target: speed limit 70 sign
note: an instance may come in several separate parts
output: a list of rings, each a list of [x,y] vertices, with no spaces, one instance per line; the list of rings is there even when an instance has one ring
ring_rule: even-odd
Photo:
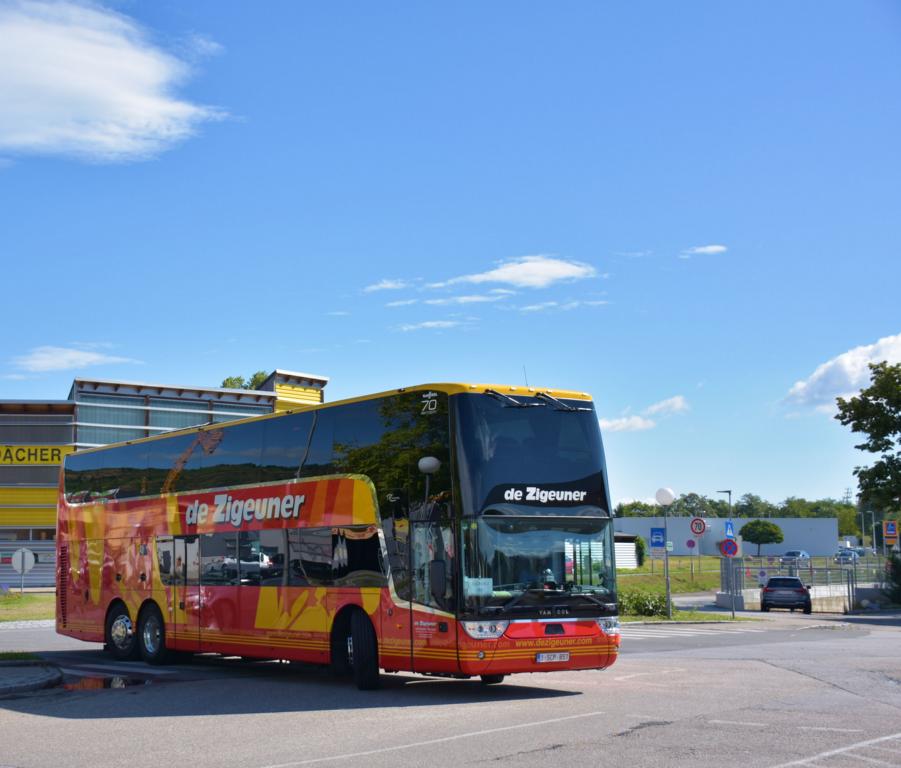
[[[700,536],[704,534],[706,530],[706,522],[702,518],[696,517],[691,520],[690,525],[691,532],[696,536]]]

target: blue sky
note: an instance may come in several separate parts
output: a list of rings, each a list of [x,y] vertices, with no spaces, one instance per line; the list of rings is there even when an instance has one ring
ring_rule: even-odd
[[[901,360],[898,180],[901,176],[901,11],[894,2],[703,3],[241,3],[195,2],[41,3],[0,1],[0,239],[4,327],[0,342],[0,398],[64,398],[75,375],[215,386],[226,376],[277,367],[328,375],[328,400],[428,381],[490,381],[592,392],[603,424],[613,499],[649,499],[660,485],[711,495],[724,488],[769,498],[841,496],[854,482],[852,468],[869,460],[853,450],[853,435],[831,418],[833,397],[865,386],[867,360]]]

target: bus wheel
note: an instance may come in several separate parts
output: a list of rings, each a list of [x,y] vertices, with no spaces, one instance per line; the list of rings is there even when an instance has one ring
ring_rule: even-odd
[[[481,685],[494,685],[502,683],[506,676],[502,674],[494,674],[492,675],[481,675]]]
[[[105,629],[105,641],[107,650],[118,660],[135,660],[138,655],[138,646],[133,624],[126,607],[122,602],[116,602],[110,608],[107,614]]]
[[[169,654],[166,646],[164,621],[157,606],[151,603],[141,612],[138,625],[138,644],[141,656],[146,663],[156,665],[166,663],[169,659]]]
[[[348,661],[352,671],[355,683],[360,690],[369,690],[376,689],[380,686],[377,641],[374,629],[367,615],[361,611],[355,611],[351,618],[351,624],[347,650]]]

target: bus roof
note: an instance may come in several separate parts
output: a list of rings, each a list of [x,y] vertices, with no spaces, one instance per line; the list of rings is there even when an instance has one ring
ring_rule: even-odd
[[[175,430],[152,436],[80,450],[78,454],[100,451],[115,447],[153,441],[174,435],[205,431],[238,424],[280,417],[294,413],[325,409],[341,405],[370,400],[407,392],[437,390],[449,395],[460,394],[477,394],[492,390],[508,395],[519,396],[528,396],[543,392],[558,398],[591,401],[589,393],[543,387],[529,387],[522,385],[478,384],[466,383],[428,383],[400,388],[318,404],[303,405],[286,410],[213,424],[206,424]]]

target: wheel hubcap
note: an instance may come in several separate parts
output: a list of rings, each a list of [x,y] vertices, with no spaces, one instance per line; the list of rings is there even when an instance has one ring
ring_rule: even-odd
[[[347,659],[349,665],[353,665],[354,661],[353,652],[353,640],[352,636],[347,636]]]
[[[119,649],[124,649],[128,647],[132,640],[134,632],[132,623],[127,615],[120,615],[112,622],[110,634],[113,642]]]

